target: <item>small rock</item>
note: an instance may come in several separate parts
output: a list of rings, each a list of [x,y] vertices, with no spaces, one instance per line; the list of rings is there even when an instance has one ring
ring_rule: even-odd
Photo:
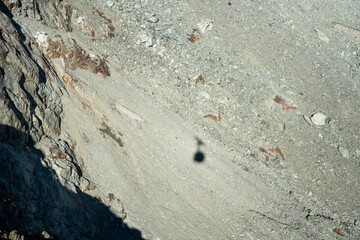
[[[151,23],[157,23],[159,20],[160,19],[154,16],[153,16],[151,17],[147,20],[147,21]]]
[[[106,6],[109,7],[113,7],[114,6],[114,2],[110,1],[107,1]]]
[[[227,104],[228,102],[228,101],[227,97],[221,97],[218,99],[218,103],[223,104]]]
[[[337,129],[336,128],[336,127],[335,123],[332,119],[329,123],[330,128],[333,130]]]
[[[359,156],[360,158],[360,150],[358,148],[355,152],[358,158]]]
[[[149,36],[145,43],[145,46],[148,47],[152,47],[154,44],[153,38],[150,36]]]
[[[349,153],[348,149],[344,148],[345,147],[340,146],[338,149],[341,154],[344,158],[349,159],[350,156]]]
[[[210,99],[210,95],[208,93],[204,92],[200,92],[200,94],[198,94],[206,99]]]
[[[360,42],[360,31],[355,29],[355,28],[348,27],[341,24],[335,23],[334,21],[334,25],[333,27],[334,31],[346,36],[347,37],[352,40],[358,42]]]
[[[314,125],[319,126],[324,126],[326,124],[327,116],[321,113],[317,113],[313,115],[312,114],[311,121],[312,121]]]
[[[35,34],[35,38],[39,44],[42,44],[48,41],[49,38],[45,32],[39,32]]]
[[[24,236],[20,235],[17,231],[18,230],[14,230],[11,232],[10,233],[8,238],[12,240],[24,240]]]
[[[83,18],[81,16],[76,19],[78,20],[76,20],[78,24],[81,24],[83,20]]]
[[[148,37],[145,31],[141,31],[138,35],[136,41],[137,44],[144,43],[147,41]]]
[[[206,20],[202,20],[197,24],[201,32],[202,33],[204,34],[209,31],[213,28],[213,22],[212,20],[204,19]]]
[[[319,39],[327,44],[329,44],[329,38],[321,31],[315,28],[315,32],[316,32]]]
[[[145,43],[145,46],[150,47],[152,47],[154,45],[154,41],[152,37],[153,36],[151,36],[144,30],[142,31],[138,34],[138,35],[136,39],[136,44]]]
[[[44,239],[51,239],[51,236],[48,232],[44,231],[41,233]]]
[[[280,122],[276,123],[270,125],[270,130],[275,131],[281,132],[285,130],[285,124]]]

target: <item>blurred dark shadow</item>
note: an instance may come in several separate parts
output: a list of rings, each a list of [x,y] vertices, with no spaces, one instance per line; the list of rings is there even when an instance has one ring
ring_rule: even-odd
[[[14,17],[12,13],[11,12],[4,3],[3,1],[0,1],[0,12],[4,13],[9,19],[14,26],[18,31],[19,37],[23,40],[27,39],[26,38],[22,31],[21,30],[21,26],[13,20]]]
[[[54,170],[43,166],[42,160],[45,157],[42,152],[34,147],[31,141],[27,141],[28,135],[8,126],[0,124],[0,229],[2,233],[17,230],[19,235],[24,235],[26,239],[45,239],[43,231],[47,232],[55,239],[142,239],[140,231],[126,225],[123,220],[112,213],[107,206],[98,199],[84,193],[78,188],[76,188],[76,193],[62,186],[55,176]]]
[[[6,15],[11,19],[13,19],[13,15],[7,7],[3,2],[4,1],[0,1],[0,11],[4,13]]]
[[[205,159],[205,155],[201,150],[201,146],[204,145],[204,144],[200,138],[196,137],[195,138],[197,142],[197,150],[195,154],[194,153],[194,158],[193,158],[195,162],[202,163]]]

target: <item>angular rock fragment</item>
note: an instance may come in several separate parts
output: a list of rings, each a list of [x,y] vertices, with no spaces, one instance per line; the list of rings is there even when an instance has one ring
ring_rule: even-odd
[[[203,19],[197,24],[202,34],[204,34],[209,31],[212,30],[213,26],[213,21],[208,19]]]
[[[320,113],[315,113],[315,114],[311,116],[311,120],[314,125],[319,126],[323,126],[325,125],[328,118],[327,116],[319,112]]]
[[[327,44],[329,44],[329,38],[321,31],[315,28],[315,32],[317,33],[318,38],[322,41]]]
[[[341,154],[344,158],[349,159],[350,155],[349,152],[350,151],[342,146],[341,145],[338,149]]]

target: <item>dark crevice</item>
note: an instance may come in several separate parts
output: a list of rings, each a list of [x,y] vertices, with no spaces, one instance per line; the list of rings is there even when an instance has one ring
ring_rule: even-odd
[[[34,15],[36,11],[37,12],[39,16],[40,20],[39,18],[40,21],[43,20],[43,16],[42,16],[40,11],[39,4],[36,2],[34,2]]]
[[[13,16],[9,9],[6,6],[1,0],[0,2],[0,11],[4,13],[4,14],[8,16],[12,24],[15,28],[16,29],[21,41],[20,42],[23,48],[27,55],[37,67],[38,68],[39,76],[39,83],[46,83],[47,79],[46,74],[39,64],[34,60],[32,55],[24,43],[26,42],[26,37],[24,33],[22,32],[22,28],[18,23],[13,20]],[[16,48],[17,54],[20,54]],[[46,63],[48,63],[47,60]]]
[[[13,19],[13,14],[11,12],[3,2],[4,1],[0,1],[0,11],[4,13],[9,19]]]
[[[71,162],[74,166],[76,170],[77,174],[78,172],[79,177],[82,177],[83,176],[83,172],[81,167],[80,166],[75,160],[76,159],[75,154],[72,149],[74,148],[70,148],[70,147],[66,141],[64,141],[65,147],[67,148],[64,148],[69,150],[69,153],[67,152],[72,158]]]
[[[25,87],[25,82],[26,80],[24,74],[22,74],[20,78],[20,79],[19,83],[20,87],[23,91],[30,102],[30,113],[31,115],[36,114],[34,113],[35,109],[38,105],[32,96],[27,90]]]
[[[298,227],[291,225],[293,224],[284,223],[271,217],[270,217],[263,213],[253,210],[249,210],[249,211],[257,214],[274,222],[279,224],[284,225],[291,228],[295,230],[299,230],[301,228],[300,226]]]
[[[343,229],[343,230],[349,234],[350,234],[350,230],[349,230],[352,226],[356,226],[357,224],[357,220],[353,220],[352,222],[337,221],[333,218],[332,217],[321,214],[311,214],[312,209],[307,209],[307,214],[305,218],[309,221],[309,217],[316,217],[327,220],[337,222]]]
[[[26,40],[26,38],[24,34],[23,34],[21,30],[21,26],[13,20],[13,15],[9,9],[7,7],[1,0],[0,2],[0,11],[6,15],[9,19],[13,25],[16,29],[18,33],[21,40],[24,41]]]
[[[20,121],[23,125],[24,124],[26,131],[25,129],[26,134],[27,132],[25,140],[25,144],[27,144],[29,139],[29,125],[27,121],[23,115],[17,108],[15,104],[11,99],[6,89],[4,87],[3,92],[6,100],[7,99],[6,103],[7,102],[10,108],[11,109],[12,109],[16,116]]]
[[[327,216],[326,216],[322,214],[311,214],[311,211],[313,210],[310,209],[305,210],[307,211],[307,215],[305,216],[306,220],[309,220],[309,217],[318,217],[328,220],[333,221],[334,219],[334,218]]]
[[[39,83],[46,83],[47,79],[46,74],[45,72],[37,62],[37,61],[34,60],[32,55],[29,51],[27,47],[24,45],[24,41],[22,42],[21,43],[27,55],[32,61],[36,66],[38,70],[39,76],[39,80],[38,78]]]
[[[320,214],[314,214],[316,215],[312,215],[316,217],[321,217],[321,218],[333,221],[334,219],[334,218]]]

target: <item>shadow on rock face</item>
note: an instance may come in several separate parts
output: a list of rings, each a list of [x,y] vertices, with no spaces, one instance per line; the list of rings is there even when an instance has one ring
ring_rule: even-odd
[[[204,161],[205,157],[203,153],[200,151],[198,151],[194,156],[194,161],[199,162],[200,162]]]
[[[204,145],[204,144],[201,139],[200,139],[196,137],[197,143],[197,150],[195,154],[194,153],[194,157],[193,160],[198,163],[202,163],[205,159],[205,155],[201,150],[201,146]]]
[[[140,231],[129,227],[123,222],[123,220],[112,213],[109,208],[97,199],[84,193],[80,189],[76,188],[76,193],[62,186],[56,176],[53,169],[46,167],[43,160],[45,157],[42,152],[30,144],[23,146],[16,144],[17,138],[20,142],[23,137],[27,137],[26,133],[22,133],[11,127],[0,124],[0,135],[7,133],[12,133],[6,136],[13,136],[8,139],[2,138],[0,142],[0,229],[2,233],[17,230],[18,235],[23,235],[32,239],[46,239],[46,231],[54,239],[142,239]],[[66,179],[61,179],[61,181],[66,181]]]

